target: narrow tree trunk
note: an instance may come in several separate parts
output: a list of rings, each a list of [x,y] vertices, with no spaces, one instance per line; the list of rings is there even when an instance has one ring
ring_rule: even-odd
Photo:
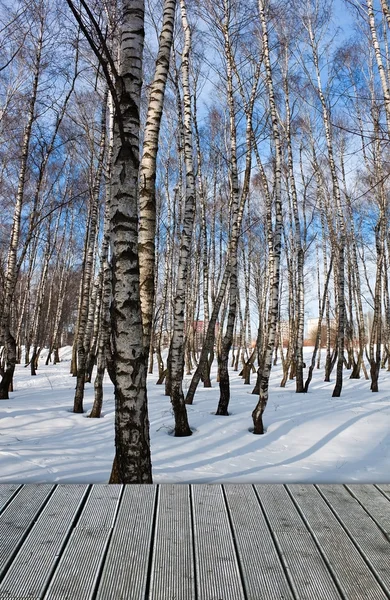
[[[143,153],[140,165],[140,195],[139,199],[140,215],[139,238],[140,288],[140,293],[145,347],[149,350],[153,318],[155,275],[155,243],[156,221],[156,195],[155,191],[156,171],[156,161],[158,149],[159,134],[163,108],[166,82],[168,74],[175,19],[176,0],[164,0],[163,22],[159,40],[159,47],[153,80],[151,86],[145,127],[144,132]]]
[[[4,341],[4,347],[6,363],[6,368],[0,384],[0,399],[8,399],[8,391],[11,386],[17,358],[15,339],[11,333],[11,307],[18,274],[17,267],[17,257],[20,235],[21,216],[23,204],[26,179],[27,162],[29,156],[31,136],[41,68],[41,61],[43,41],[43,22],[42,20],[38,38],[35,59],[33,81],[26,124],[24,130],[19,175],[10,242],[8,252],[5,280],[5,288],[3,306],[3,311],[1,319],[1,331]]]
[[[91,283],[93,279],[94,253],[98,229],[99,207],[99,200],[105,150],[106,142],[106,118],[108,94],[108,88],[106,88],[102,104],[100,127],[100,140],[99,153],[92,191],[91,192],[91,202],[89,219],[86,236],[86,248],[81,293],[80,312],[78,322],[77,338],[76,342],[77,348],[77,374],[76,389],[74,399],[73,412],[78,413],[83,413],[83,403],[87,360],[90,344],[90,339],[89,334],[87,337],[88,315],[91,298]]]
[[[270,320],[268,332],[268,339],[260,377],[260,389],[259,400],[252,414],[255,434],[264,434],[263,416],[268,400],[269,379],[272,366],[272,357],[274,349],[279,306],[280,264],[282,232],[283,225],[281,195],[281,172],[282,154],[277,111],[276,106],[268,39],[268,29],[265,8],[265,0],[259,0],[259,9],[263,40],[263,46],[264,62],[266,70],[266,82],[272,126],[272,135],[275,152],[274,173],[274,196],[276,219],[273,238],[272,269],[269,304]],[[271,208],[269,205],[266,209],[270,212]]]
[[[191,100],[189,82],[189,60],[191,45],[191,37],[189,24],[187,18],[186,5],[185,0],[180,0],[182,22],[185,39],[185,43],[182,55],[182,65],[181,69],[183,89],[184,117],[184,155],[186,171],[186,187],[184,213],[183,227],[181,236],[176,291],[174,303],[174,322],[171,346],[170,383],[170,394],[175,420],[175,436],[179,437],[188,436],[192,433],[189,426],[182,385],[184,366],[184,348],[185,344],[184,329],[185,307],[185,295],[187,284],[187,277],[190,265],[192,237],[195,213],[195,190],[192,154],[193,150],[192,139],[192,125]]]

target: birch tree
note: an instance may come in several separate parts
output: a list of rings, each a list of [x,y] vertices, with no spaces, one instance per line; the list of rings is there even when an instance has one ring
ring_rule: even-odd
[[[100,122],[100,132],[99,149],[97,159],[96,169],[93,176],[93,184],[90,193],[90,201],[83,262],[83,272],[81,284],[77,334],[75,342],[77,350],[77,378],[75,395],[74,400],[73,412],[82,414],[83,410],[84,387],[86,376],[87,359],[90,345],[90,338],[87,331],[88,318],[88,314],[91,301],[93,274],[95,262],[95,251],[99,225],[99,217],[101,184],[106,146],[106,115],[107,109],[108,89],[106,88],[103,95]]]
[[[264,434],[264,428],[262,416],[265,410],[268,400],[269,381],[272,365],[272,357],[274,349],[279,308],[280,262],[283,224],[282,217],[281,187],[282,167],[282,157],[281,138],[279,128],[279,123],[276,104],[269,42],[268,23],[265,0],[259,0],[259,14],[262,36],[263,57],[266,73],[266,82],[272,130],[272,140],[275,157],[274,162],[274,180],[273,189],[275,212],[275,225],[273,233],[272,250],[272,260],[271,283],[269,293],[269,318],[267,343],[263,361],[261,367],[259,400],[252,414],[255,434]]]
[[[67,0],[69,6],[99,61],[113,99],[114,108],[113,131],[113,145],[110,204],[109,214],[112,275],[112,293],[111,318],[113,353],[112,358],[112,372],[115,400],[115,455],[110,482],[129,483],[151,483],[152,479],[146,382],[147,368],[147,353],[144,349],[139,286],[138,228],[140,108],[145,17],[144,0],[123,0],[119,7],[117,28],[119,60],[116,65],[98,22],[86,2],[81,0],[83,13],[79,13],[71,0]]]
[[[20,237],[21,216],[24,200],[27,167],[29,155],[32,131],[34,121],[36,104],[42,67],[42,53],[45,31],[45,5],[42,11],[38,16],[38,23],[37,36],[35,42],[35,51],[33,67],[33,76],[30,96],[23,136],[18,184],[14,209],[12,228],[8,252],[8,256],[5,277],[5,287],[3,309],[1,320],[1,333],[4,343],[7,366],[0,383],[0,399],[8,399],[8,391],[12,382],[16,361],[16,343],[11,331],[11,312],[13,296],[18,275],[17,266],[17,255]]]
[[[346,235],[345,234],[345,222],[342,208],[340,188],[334,155],[334,149],[329,110],[323,91],[323,87],[321,79],[318,51],[318,43],[315,33],[315,17],[319,15],[315,13],[304,17],[304,25],[307,31],[311,48],[316,80],[318,96],[321,104],[328,158],[332,184],[332,191],[334,204],[337,217],[337,223],[338,231],[337,240],[334,238],[337,250],[337,287],[338,317],[337,348],[338,356],[336,381],[332,396],[338,398],[341,394],[343,379],[345,326],[345,278],[344,271],[345,255],[344,257]]]
[[[151,343],[152,324],[155,305],[154,297],[155,283],[155,247],[156,225],[156,162],[158,150],[160,127],[163,109],[166,83],[168,75],[175,19],[176,0],[165,0],[164,5],[162,26],[159,41],[159,48],[155,67],[155,71],[149,94],[148,108],[144,130],[143,150],[140,167],[140,201],[139,251],[140,271],[140,292],[145,346],[148,350]]]
[[[195,214],[195,185],[193,163],[192,116],[189,70],[189,66],[191,46],[191,35],[185,0],[180,0],[181,16],[184,35],[184,44],[181,69],[183,92],[184,132],[183,130],[185,170],[185,196],[183,226],[180,243],[180,249],[174,305],[174,311],[173,332],[170,350],[170,368],[171,388],[170,393],[175,419],[175,436],[188,436],[192,433],[189,426],[182,385],[184,369],[184,346],[185,342],[184,333],[185,303],[185,296],[191,256],[191,246]]]

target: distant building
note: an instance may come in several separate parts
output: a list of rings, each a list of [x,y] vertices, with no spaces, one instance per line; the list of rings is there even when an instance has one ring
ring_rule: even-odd
[[[208,323],[200,320],[196,320],[198,321],[193,321],[192,326],[194,332],[195,340],[195,346],[200,348],[203,344],[205,336],[207,332]],[[217,337],[219,330],[219,322],[217,322],[215,326],[215,338]],[[186,329],[186,322],[185,324],[185,331]]]
[[[307,321],[307,338],[309,338],[309,339],[317,333],[318,321],[318,317],[314,317],[316,318],[309,318]]]
[[[310,318],[308,319],[306,324],[307,330],[307,337],[309,340],[315,336],[317,332],[318,322],[318,317],[314,317],[316,318]],[[332,329],[336,328],[337,324],[336,320],[334,319],[330,319],[330,325],[331,329]],[[324,318],[322,321],[322,327],[326,326],[326,321]]]
[[[205,334],[207,330],[207,328],[205,328],[205,322],[200,320],[196,320],[198,321],[193,321],[193,329],[195,334]],[[215,326],[215,335],[217,335],[219,330],[219,323],[217,322]],[[185,326],[186,328],[186,323]]]
[[[284,320],[279,322],[279,331],[280,337],[283,343],[288,342],[289,338],[289,334],[290,324],[288,320]]]

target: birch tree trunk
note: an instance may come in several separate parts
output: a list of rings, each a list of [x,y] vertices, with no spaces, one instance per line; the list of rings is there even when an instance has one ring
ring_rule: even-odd
[[[65,298],[65,294],[69,278],[69,271],[71,256],[71,244],[73,237],[74,218],[72,218],[69,235],[69,244],[65,256],[63,265],[61,269],[58,292],[57,303],[54,320],[52,341],[53,357],[53,364],[60,362],[59,352],[60,340],[60,327],[63,311],[63,307]]]
[[[123,0],[121,7],[120,59],[115,88],[120,111],[115,113],[114,120],[110,212],[110,237],[112,257],[112,294],[111,317],[113,348],[113,372],[116,409],[115,416],[115,442],[116,452],[110,481],[124,483],[151,483],[152,479],[146,382],[147,368],[147,350],[144,346],[140,301],[138,247],[138,198],[140,103],[142,80],[142,65],[144,38],[144,0]]]
[[[140,213],[139,240],[140,288],[140,294],[145,345],[149,350],[154,308],[155,268],[156,201],[155,183],[156,179],[156,164],[161,120],[162,116],[166,83],[168,75],[175,19],[176,0],[164,0],[164,7],[162,28],[159,40],[159,49],[156,61],[154,77],[151,87],[144,133],[143,152],[140,167],[140,195],[139,199]]]
[[[227,102],[229,110],[230,155],[229,159],[230,213],[230,219],[232,230],[232,237],[238,237],[239,231],[237,231],[239,204],[239,188],[237,158],[236,112],[233,91],[233,69],[232,64],[233,60],[229,29],[230,25],[229,20],[229,0],[224,0],[225,22],[223,26],[225,59],[227,67]],[[232,346],[237,307],[237,262],[238,244],[235,243],[228,257],[230,270],[229,289],[229,303],[226,332],[221,341],[221,351],[218,355],[218,365],[220,396],[216,415],[228,415],[228,407],[230,399],[230,385],[228,367],[229,353]],[[250,138],[248,154],[250,161]],[[247,187],[244,192],[247,193]]]
[[[40,24],[35,57],[33,80],[26,124],[24,129],[21,153],[21,159],[11,235],[9,247],[5,277],[5,285],[3,309],[1,320],[1,334],[4,340],[6,367],[0,383],[0,399],[9,399],[8,391],[11,386],[17,358],[15,339],[11,332],[11,307],[18,274],[17,267],[17,255],[20,236],[21,216],[24,198],[27,166],[33,124],[40,76],[44,29],[43,15]]]
[[[41,324],[42,311],[45,291],[46,288],[49,263],[56,245],[61,213],[60,210],[53,235],[53,239],[51,239],[51,233],[50,229],[51,223],[51,219],[49,216],[47,231],[47,240],[44,254],[42,270],[40,281],[38,288],[35,308],[32,327],[31,341],[32,349],[32,354],[30,362],[31,373],[32,377],[36,375],[37,364],[38,360],[38,351],[39,331]]]
[[[189,59],[191,47],[191,35],[187,15],[185,0],[180,0],[182,22],[185,38],[181,67],[183,91],[184,115],[184,148],[186,189],[183,226],[181,238],[176,290],[174,304],[174,318],[173,333],[170,351],[170,393],[175,419],[175,437],[189,436],[192,432],[189,427],[182,386],[184,370],[184,347],[185,341],[184,334],[185,300],[188,273],[190,269],[192,237],[195,213],[195,185],[193,167],[192,120],[191,99],[189,81]]]
[[[108,218],[109,214],[109,198],[106,193],[106,203],[102,248],[101,253],[101,274],[102,284],[98,340],[97,359],[97,370],[94,385],[94,391],[95,395],[94,402],[89,418],[100,418],[103,401],[103,380],[106,367],[106,355],[109,351],[109,344],[110,328],[109,315],[111,288],[111,277],[110,268],[108,260],[109,240],[109,222]]]
[[[272,138],[275,152],[274,165],[274,187],[275,223],[273,239],[272,268],[269,296],[269,318],[268,337],[260,379],[260,389],[259,400],[252,414],[254,429],[253,434],[264,434],[264,429],[262,416],[265,410],[268,400],[269,379],[272,366],[272,359],[275,343],[279,306],[280,266],[282,233],[283,227],[281,195],[281,183],[282,153],[278,120],[270,55],[266,12],[265,8],[266,4],[265,0],[259,0],[259,12],[262,35],[263,53],[266,72],[266,84],[272,127]]]
[[[390,93],[385,66],[384,66],[382,58],[382,51],[378,39],[373,4],[373,0],[367,0],[368,17],[371,36],[373,46],[380,79],[382,89],[384,106],[386,118],[387,131],[390,135]],[[389,15],[388,8],[385,1],[381,0],[382,4],[382,9],[389,23]]]
[[[328,157],[332,183],[334,204],[337,216],[338,236],[334,238],[337,251],[337,299],[338,317],[337,348],[338,356],[336,381],[332,396],[338,398],[341,394],[343,379],[344,351],[345,327],[345,288],[344,265],[345,259],[344,254],[345,242],[346,238],[344,217],[341,204],[341,198],[337,172],[334,157],[332,135],[329,112],[323,91],[320,73],[318,54],[318,47],[314,35],[311,19],[309,18],[306,25],[310,40],[317,81],[317,89],[322,108],[324,126]]]
[[[291,191],[292,207],[294,226],[294,247],[296,255],[297,283],[297,296],[296,300],[297,312],[297,324],[296,328],[294,360],[296,367],[296,392],[300,393],[304,392],[303,374],[303,349],[304,327],[304,251],[302,243],[301,228],[298,205],[298,195],[295,180],[291,134],[291,116],[289,92],[288,69],[288,48],[286,45],[285,52],[285,63],[284,84],[285,98],[286,120],[286,138],[288,162],[288,174]]]
[[[73,412],[78,413],[83,413],[83,404],[87,357],[89,349],[90,339],[86,336],[88,321],[88,314],[91,297],[91,289],[93,278],[93,270],[95,259],[95,250],[99,218],[99,201],[104,158],[106,142],[106,119],[108,92],[108,88],[105,89],[101,111],[99,151],[90,200],[90,212],[86,236],[86,247],[81,290],[81,298],[79,312],[76,344],[77,348],[77,379],[74,400]]]

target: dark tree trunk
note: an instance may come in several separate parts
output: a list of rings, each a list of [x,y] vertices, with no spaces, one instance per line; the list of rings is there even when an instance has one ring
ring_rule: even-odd
[[[6,354],[6,362],[4,372],[2,377],[0,381],[0,399],[9,399],[9,391],[13,391],[13,377],[15,369],[16,359],[16,342],[14,338],[11,334],[9,330],[5,331],[7,353]]]

